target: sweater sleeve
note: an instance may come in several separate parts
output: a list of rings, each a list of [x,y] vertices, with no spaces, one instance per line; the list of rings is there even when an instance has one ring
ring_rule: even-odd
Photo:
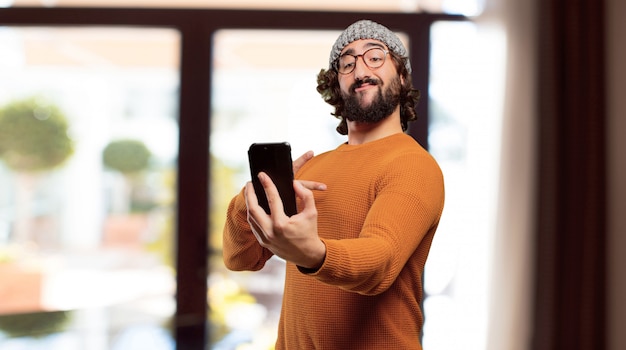
[[[375,196],[370,208],[363,208],[368,212],[358,237],[347,239],[324,239],[327,249],[326,258],[321,268],[311,274],[320,281],[350,291],[366,295],[374,295],[382,293],[390,287],[407,264],[417,274],[421,275],[431,242],[443,209],[444,195],[443,177],[438,166],[432,157],[425,153],[417,157],[414,153],[398,157],[388,164],[375,181]]]
[[[273,253],[259,245],[247,221],[247,208],[242,190],[239,194],[232,199],[227,210],[227,216],[225,226],[223,232],[223,260],[227,268],[236,271],[242,271],[246,270],[255,271],[260,270],[264,266],[266,261],[272,257]]]

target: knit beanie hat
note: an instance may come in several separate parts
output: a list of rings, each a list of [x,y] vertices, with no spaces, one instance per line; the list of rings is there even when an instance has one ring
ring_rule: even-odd
[[[407,57],[407,51],[401,41],[394,33],[384,26],[375,22],[368,20],[361,20],[352,24],[342,32],[335,42],[332,48],[329,59],[329,67],[333,67],[334,62],[340,55],[344,47],[354,41],[361,39],[373,39],[378,40],[386,44],[390,51],[402,57]],[[405,65],[409,73],[411,73],[411,66],[408,57],[405,62]]]

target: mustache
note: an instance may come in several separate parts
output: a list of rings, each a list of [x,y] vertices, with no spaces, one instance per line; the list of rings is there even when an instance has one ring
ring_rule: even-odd
[[[356,82],[351,85],[350,90],[353,92],[358,88],[362,86],[363,84],[378,85],[380,84],[380,81],[378,79],[372,78],[366,78],[366,79],[354,81]]]

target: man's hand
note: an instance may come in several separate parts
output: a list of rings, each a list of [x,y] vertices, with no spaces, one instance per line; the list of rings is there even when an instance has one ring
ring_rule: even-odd
[[[272,214],[268,216],[263,209],[258,205],[258,201],[251,183],[247,183],[244,191],[248,210],[248,221],[256,238],[260,245],[268,249],[278,256],[299,266],[310,269],[316,269],[321,266],[325,258],[326,248],[318,236],[317,229],[317,212],[312,190],[325,190],[326,186],[322,183],[310,181],[294,181],[294,189],[297,197],[301,200],[302,209],[298,214],[288,217],[284,212],[283,204],[275,186],[267,174],[260,172],[259,179],[264,188]],[[313,156],[313,152],[307,152],[294,162],[294,172]]]
[[[314,155],[313,151],[308,151],[302,155],[293,162],[293,174],[295,175],[302,166],[311,159],[312,159]],[[320,182],[301,180],[297,180],[301,183],[309,190],[326,190],[326,185]]]

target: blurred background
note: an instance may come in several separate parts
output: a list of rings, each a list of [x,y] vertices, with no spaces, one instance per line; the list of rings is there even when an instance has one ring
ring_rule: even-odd
[[[315,89],[317,72],[328,65],[329,50],[341,30],[248,29],[222,28],[206,35],[212,49],[205,64],[211,69],[208,113],[198,113],[194,118],[206,119],[210,132],[206,149],[194,148],[195,157],[207,157],[207,201],[206,247],[196,246],[200,252],[180,251],[194,246],[181,228],[181,191],[198,184],[181,182],[181,147],[194,143],[182,136],[180,122],[183,37],[178,29],[164,26],[76,26],[4,25],[0,17],[0,349],[190,349],[175,332],[181,323],[181,304],[189,303],[180,290],[181,273],[191,274],[181,253],[206,258],[207,273],[199,275],[206,305],[205,319],[192,321],[206,331],[205,349],[273,349],[282,294],[284,262],[273,258],[260,273],[227,272],[221,260],[221,232],[228,203],[249,178],[246,150],[252,142],[289,141],[295,158],[309,149],[317,154],[334,148],[346,139],[335,132],[336,120]],[[426,70],[428,115],[424,117],[426,145],[442,167],[446,183],[446,208],[426,266],[423,346],[429,350],[478,349],[535,349],[533,302],[537,286],[533,273],[536,263],[534,244],[536,148],[533,84],[536,54],[532,41],[533,6],[514,6],[510,0],[272,1],[18,0],[0,1],[0,8],[118,7],[201,10],[217,9],[363,12],[362,18],[392,13],[434,13],[465,18],[433,20],[428,31],[429,61],[413,62]],[[623,208],[623,186],[617,184],[608,211]],[[618,332],[610,332],[606,348],[617,349],[626,342]],[[608,218],[609,238],[624,230],[623,220]],[[623,173],[623,157],[608,160],[616,165],[608,180]],[[626,315],[616,307],[607,320],[610,328]],[[619,283],[605,294],[609,302],[625,288]],[[408,48],[415,44],[406,33],[398,32]],[[620,6],[616,0],[607,0],[607,8]],[[557,341],[543,348],[560,349]],[[624,246],[620,238],[609,246]]]

